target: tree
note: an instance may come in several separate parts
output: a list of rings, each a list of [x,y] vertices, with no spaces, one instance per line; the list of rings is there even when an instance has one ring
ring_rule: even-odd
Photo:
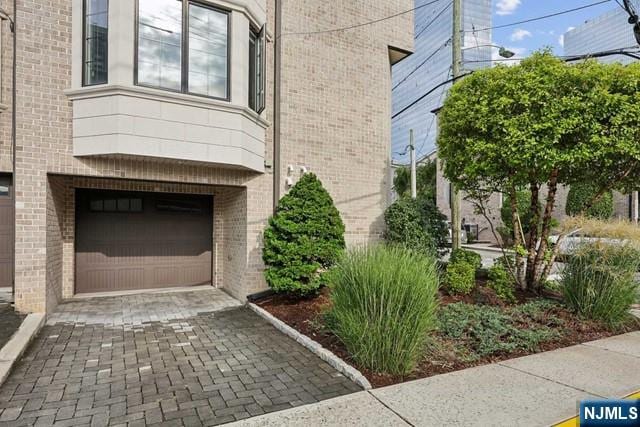
[[[323,273],[337,261],[345,246],[344,235],[345,227],[329,193],[324,189],[319,179],[312,172],[303,176],[279,202],[275,214],[269,219],[269,225],[264,233],[263,259],[267,267],[265,273],[266,279],[271,288],[278,292],[286,292],[301,295],[315,293],[324,283]]]
[[[402,197],[386,209],[384,217],[386,226],[385,238],[388,242],[402,245],[413,250],[424,253],[431,254],[447,246],[448,228],[445,216],[438,210],[433,201],[423,197],[419,197],[415,200],[408,197]]]
[[[436,161],[427,160],[416,166],[416,183],[417,195],[431,200],[436,203],[436,176],[437,170]],[[393,183],[394,189],[399,196],[409,196],[411,191],[410,168],[405,165],[396,169]]]
[[[575,65],[567,65],[547,51],[535,53],[515,67],[500,66],[476,72],[455,84],[450,91],[440,115],[439,157],[444,161],[444,175],[482,209],[493,192],[502,192],[510,196],[514,230],[520,229],[517,223],[517,190],[523,188],[530,190],[529,223],[530,233],[523,242],[520,233],[515,233],[516,259],[512,272],[519,286],[539,292],[556,258],[558,245],[551,247],[549,239],[558,186],[588,181],[597,189],[592,199],[584,205],[585,210],[610,190],[630,191],[640,177],[640,62],[625,66],[618,64],[605,64],[589,61]]]
[[[572,216],[578,215],[582,213],[591,218],[605,220],[611,218],[614,212],[613,199],[613,193],[610,191],[603,193],[598,200],[593,202],[590,207],[586,207],[594,198],[599,189],[590,183],[577,183],[571,186],[567,197],[566,208],[566,214]]]

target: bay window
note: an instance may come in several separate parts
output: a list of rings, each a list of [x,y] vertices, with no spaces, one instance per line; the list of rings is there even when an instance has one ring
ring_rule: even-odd
[[[88,86],[100,84],[106,84],[108,79],[108,0],[83,0],[83,7],[83,86]]]
[[[228,100],[229,96],[228,76],[229,72],[229,13],[195,1],[167,0],[138,0],[138,22],[136,76],[136,84],[174,91]]]

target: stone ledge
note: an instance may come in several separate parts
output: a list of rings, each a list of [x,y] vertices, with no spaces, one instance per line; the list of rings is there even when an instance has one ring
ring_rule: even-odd
[[[289,326],[266,311],[255,304],[248,302],[247,305],[251,310],[270,323],[281,332],[293,339],[319,357],[348,378],[365,390],[371,390],[372,386],[363,374],[330,351],[318,343]]]
[[[44,325],[45,321],[45,314],[29,314],[24,320],[18,330],[4,346],[0,351],[0,386],[5,381],[14,365],[19,359],[25,351],[29,344]]]

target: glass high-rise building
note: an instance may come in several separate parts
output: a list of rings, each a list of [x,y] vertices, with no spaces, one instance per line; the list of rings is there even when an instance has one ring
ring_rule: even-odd
[[[441,0],[427,6],[432,0],[415,0],[415,8],[415,53],[393,67],[393,113],[399,112],[438,84],[451,78],[452,58],[452,45],[451,41],[453,20],[452,2],[448,0]],[[437,119],[432,111],[441,106],[450,85],[444,85],[392,121],[392,160],[397,163],[408,163],[409,154],[407,149],[410,129],[414,130],[416,148],[418,160],[435,149],[437,130]],[[491,66],[492,54],[493,49],[489,46],[492,42],[492,0],[462,0],[463,29],[462,39],[463,57],[463,70],[468,70]]]
[[[638,44],[634,37],[632,27],[628,22],[628,15],[626,11],[618,7],[617,8],[587,21],[583,24],[565,33],[564,38],[564,54],[569,56],[574,55],[582,55],[597,52],[627,48],[638,47]],[[614,55],[597,59],[602,62],[616,62],[629,63],[635,59],[621,55]]]

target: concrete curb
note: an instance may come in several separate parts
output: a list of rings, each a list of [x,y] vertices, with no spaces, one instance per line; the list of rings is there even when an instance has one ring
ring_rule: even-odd
[[[318,343],[289,326],[266,311],[255,304],[248,302],[247,305],[251,310],[270,323],[278,330],[296,341],[326,362],[341,373],[360,386],[365,390],[371,390],[372,386],[363,374],[330,351],[323,347]]]
[[[45,321],[45,314],[29,314],[23,321],[19,328],[5,345],[0,350],[0,385],[2,385],[10,373],[13,366],[20,358],[29,344],[44,325]]]

